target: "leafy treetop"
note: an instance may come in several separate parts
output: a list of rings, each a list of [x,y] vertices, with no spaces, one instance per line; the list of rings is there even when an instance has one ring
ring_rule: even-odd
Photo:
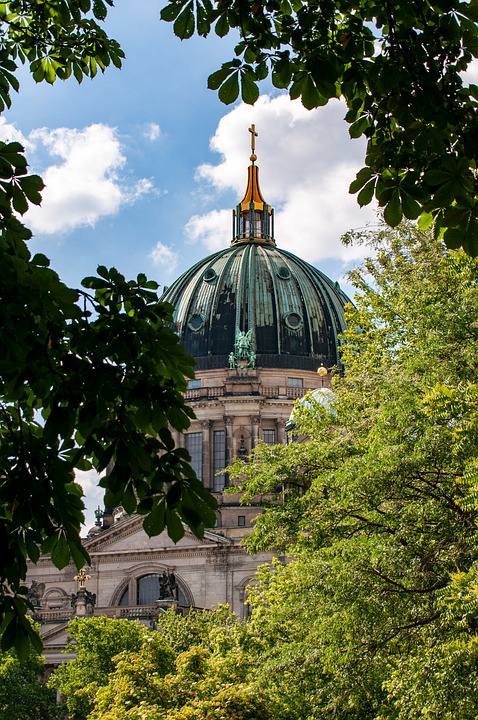
[[[270,75],[274,87],[288,90],[292,99],[299,98],[308,110],[325,105],[331,99],[343,98],[347,106],[346,121],[352,138],[367,138],[365,165],[350,186],[350,192],[357,193],[360,206],[369,204],[375,196],[388,224],[395,228],[403,218],[419,219],[422,229],[434,222],[436,235],[443,235],[449,248],[463,247],[469,254],[478,255],[478,200],[477,195],[478,123],[478,86],[466,81],[465,71],[478,54],[478,1],[455,0],[378,2],[374,0],[220,0],[171,0],[161,12],[162,19],[174,23],[174,33],[184,40],[196,32],[205,37],[213,30],[222,38],[232,29],[238,29],[241,37],[235,48],[235,58],[209,77],[209,85],[227,105],[241,96],[245,103],[254,104],[259,94],[258,83]]]

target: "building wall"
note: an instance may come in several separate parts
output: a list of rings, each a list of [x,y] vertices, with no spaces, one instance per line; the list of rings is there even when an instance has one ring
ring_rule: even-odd
[[[120,510],[110,517],[104,527],[95,527],[85,542],[91,561],[85,588],[95,597],[94,607],[88,610],[91,614],[125,618],[137,618],[152,625],[159,609],[155,605],[141,606],[137,604],[136,591],[139,578],[173,572],[181,589],[182,603],[198,608],[210,608],[221,603],[228,603],[241,618],[247,616],[246,587],[252,581],[257,565],[271,561],[272,553],[249,554],[241,547],[241,541],[250,533],[252,521],[261,510],[259,506],[241,506],[239,494],[227,494],[214,488],[214,432],[222,432],[225,442],[225,465],[239,454],[249,454],[259,440],[287,442],[285,423],[289,418],[295,399],[304,395],[307,389],[330,386],[329,377],[321,378],[315,372],[279,369],[245,369],[199,371],[186,396],[196,415],[186,435],[176,434],[175,441],[183,447],[194,434],[196,453],[203,482],[218,498],[217,526],[207,531],[203,540],[198,540],[188,531],[178,544],[174,545],[165,532],[152,539],[142,530],[142,517],[130,517]],[[72,606],[71,599],[78,591],[77,570],[72,564],[58,572],[47,556],[29,569],[27,584],[36,583],[41,590],[36,616],[42,624],[47,661],[54,665],[62,657],[59,652],[66,642],[66,623],[80,609]],[[127,605],[120,602],[127,588],[129,592]]]

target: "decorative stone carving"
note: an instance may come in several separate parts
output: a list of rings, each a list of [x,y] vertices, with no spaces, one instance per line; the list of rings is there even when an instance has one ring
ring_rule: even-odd
[[[174,574],[172,571],[171,573],[164,571],[161,576],[159,582],[160,587],[158,600],[177,600],[178,592],[178,587],[176,579]]]
[[[41,605],[41,599],[44,593],[45,587],[45,583],[40,583],[34,580],[33,580],[28,590],[27,595],[27,600],[32,604],[34,608],[39,608]]]

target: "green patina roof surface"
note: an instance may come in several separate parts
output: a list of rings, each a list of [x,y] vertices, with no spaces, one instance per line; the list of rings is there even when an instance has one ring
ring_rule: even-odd
[[[280,367],[315,370],[322,362],[327,368],[339,363],[338,337],[345,327],[343,307],[349,300],[338,285],[317,269],[291,253],[270,245],[253,242],[235,243],[228,248],[207,257],[186,272],[168,288],[163,297],[175,306],[175,325],[185,349],[196,358],[198,369],[227,367],[229,353],[234,350],[236,331],[252,331],[252,346],[256,354],[258,367]]]

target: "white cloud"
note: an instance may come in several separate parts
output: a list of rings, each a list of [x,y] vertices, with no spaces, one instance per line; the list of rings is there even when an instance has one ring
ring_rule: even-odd
[[[231,210],[222,210],[218,211],[212,211],[204,215],[196,215],[190,218],[185,228],[185,232],[189,241],[196,241],[198,240],[204,244],[209,252],[214,252],[223,249],[227,244],[226,238],[231,239],[232,226],[231,219]]]
[[[151,122],[146,124],[143,134],[144,137],[152,142],[156,141],[161,136],[161,132],[160,127],[157,123]]]
[[[26,150],[33,150],[34,145],[25,135],[12,124],[8,123],[4,117],[0,117],[0,140],[7,143],[10,142],[18,142],[22,144]]]
[[[375,219],[373,206],[360,209],[354,196],[348,194],[348,186],[364,163],[365,142],[349,139],[347,125],[343,119],[345,107],[337,101],[331,101],[326,107],[307,112],[298,101],[290,101],[286,95],[272,99],[262,95],[253,107],[241,103],[221,119],[211,142],[211,148],[222,155],[222,161],[216,165],[204,164],[197,169],[197,180],[219,191],[234,189],[240,201],[246,185],[246,168],[249,163],[250,147],[250,136],[247,130],[253,122],[259,135],[256,141],[257,164],[260,169],[260,183],[265,200],[275,207],[275,235],[278,246],[291,251],[312,263],[331,258],[348,262],[364,255],[364,247],[343,247],[340,241],[341,235],[349,229],[364,226]],[[210,251],[226,247],[231,237],[230,211],[213,211],[191,218],[186,227],[187,237],[201,241]]]
[[[168,275],[171,275],[176,269],[179,259],[179,255],[169,246],[158,241],[150,253],[149,256],[155,265],[168,269]]]
[[[118,173],[125,166],[126,161],[115,129],[102,124],[93,124],[81,130],[66,128],[51,129],[43,128],[34,130],[28,138],[45,149],[50,158],[59,158],[60,162],[48,166],[41,172],[45,185],[41,207],[32,207],[28,213],[28,222],[35,233],[51,234],[68,231],[82,225],[94,225],[102,217],[116,213],[122,205],[134,202],[152,189],[151,180],[142,179],[134,183],[125,183]]]
[[[35,234],[65,233],[84,225],[93,226],[103,217],[117,213],[122,206],[134,203],[146,194],[156,192],[151,179],[143,178],[134,181],[121,175],[125,172],[126,161],[116,129],[103,124],[93,124],[83,129],[67,128],[50,129],[46,128],[35,129],[26,137],[13,125],[0,118],[0,139],[7,141],[15,140],[20,142],[27,148],[33,172],[39,172],[45,183],[41,206],[31,206],[27,214],[27,222]]]
[[[95,521],[94,509],[98,507],[104,509],[104,489],[98,486],[100,476],[95,470],[83,471],[75,470],[76,480],[82,487],[84,495],[84,502],[86,507],[85,516],[85,521],[83,527],[87,532],[94,525]]]

